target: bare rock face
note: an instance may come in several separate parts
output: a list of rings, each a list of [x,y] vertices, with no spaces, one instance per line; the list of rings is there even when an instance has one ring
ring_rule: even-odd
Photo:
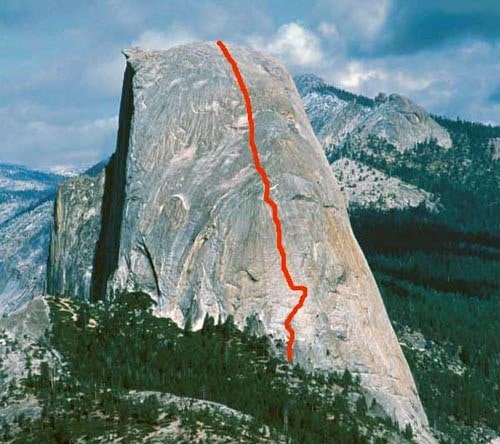
[[[54,350],[45,346],[41,340],[50,326],[49,308],[44,298],[37,296],[30,300],[18,311],[0,319],[0,424],[9,423],[14,430],[14,424],[21,415],[32,420],[39,418],[43,408],[35,395],[25,387],[25,381],[31,372],[39,375],[41,363],[45,361],[52,370],[54,376],[59,374],[63,365],[61,356]]]
[[[62,181],[63,177],[52,174],[44,173],[17,166],[0,164],[0,202],[5,203],[0,205],[0,318],[25,307],[37,295],[43,294],[46,288],[47,264],[49,262],[49,270],[51,290],[57,294],[64,294],[65,289],[58,290],[60,283],[64,278],[50,269],[50,264],[57,268],[64,261],[64,268],[59,268],[60,273],[68,273],[71,261],[80,261],[85,248],[90,248],[87,254],[91,269],[96,240],[86,239],[88,232],[84,209],[79,206],[89,207],[88,196],[94,188],[86,183],[91,179],[70,179],[69,184],[62,183],[58,199],[66,199],[58,204],[59,210],[55,216],[56,225],[52,223],[57,185]],[[95,212],[99,220],[94,225],[96,239],[100,231],[100,211],[103,189],[95,199]],[[57,251],[66,257],[52,257],[48,262],[49,246],[51,239],[52,243],[60,241],[65,242],[51,251]],[[101,162],[85,172],[85,176],[94,176],[102,171],[106,162]],[[81,281],[76,281],[77,274],[69,279],[75,287],[81,287]],[[60,231],[65,240],[54,230],[58,223],[65,225]],[[72,287],[71,294],[81,294]],[[85,231],[79,237],[75,234],[80,230]],[[75,233],[70,231],[73,226]],[[82,245],[82,238],[86,243]]]
[[[376,137],[389,143],[401,152],[413,148],[416,144],[428,141],[432,139],[441,147],[446,149],[452,147],[452,140],[447,130],[436,122],[424,109],[402,95],[396,94],[387,95],[380,93],[374,100],[366,97],[355,95],[328,85],[320,78],[310,74],[296,76],[295,81],[303,100],[305,108],[317,136],[324,149],[325,153],[329,156],[341,149],[347,139],[359,149],[363,149],[371,137]]]
[[[490,144],[492,155],[492,160],[497,162],[500,158],[500,138],[497,137],[495,138],[490,139]]]
[[[110,298],[117,290],[146,290],[157,302],[156,315],[172,318],[179,326],[201,327],[207,314],[222,323],[230,314],[241,329],[251,318],[259,332],[286,341],[284,321],[300,295],[289,290],[281,271],[270,211],[262,199],[263,186],[255,170],[247,142],[248,126],[244,103],[230,67],[215,43],[203,43],[154,52],[128,49],[116,154],[107,167],[100,234],[95,254],[92,281],[92,298]],[[425,430],[428,423],[416,391],[415,384],[390,323],[369,267],[352,233],[343,198],[309,122],[291,77],[277,61],[253,50],[229,46],[239,65],[253,100],[257,144],[272,185],[272,196],[279,206],[290,271],[297,285],[308,285],[309,297],[293,323],[297,335],[293,359],[308,369],[348,370],[360,376],[364,385],[402,426],[410,422],[422,442],[433,442]],[[58,248],[67,248],[63,232],[58,232],[62,240],[55,242],[52,257],[66,257]],[[72,234],[71,223],[59,225]],[[59,261],[60,276],[68,262]],[[69,290],[76,286],[68,281],[64,287]],[[79,243],[93,242],[80,236]],[[75,276],[66,269],[66,277]]]
[[[366,140],[371,135],[384,139],[402,151],[413,147],[415,144],[431,140],[436,140],[437,144],[444,148],[450,148],[452,144],[451,138],[447,130],[434,121],[424,109],[403,96],[398,94],[390,94],[386,100],[378,104],[370,114],[363,122],[362,127],[357,137],[362,140]]]
[[[98,176],[83,175],[69,179],[61,184],[57,192],[53,218],[47,275],[47,293],[54,295],[69,295],[83,299],[90,299],[91,282],[95,247],[100,232],[101,222],[101,210],[105,178],[104,169]]]
[[[331,167],[342,191],[346,199],[346,203],[349,209],[356,208],[373,208],[383,210],[412,208],[423,206],[430,211],[439,211],[438,197],[411,184],[406,183],[395,177],[390,177],[383,172],[358,161],[347,158],[342,158],[332,162]]]
[[[33,297],[42,293],[44,289],[52,209],[56,186],[63,178],[58,175],[32,170],[22,166],[0,163],[0,317],[5,316],[25,306]]]

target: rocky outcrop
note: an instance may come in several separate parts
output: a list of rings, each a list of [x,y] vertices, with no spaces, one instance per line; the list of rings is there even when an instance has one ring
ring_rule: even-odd
[[[395,146],[398,150],[403,151],[413,147],[418,143],[435,140],[438,145],[443,148],[450,148],[452,144],[451,138],[447,130],[434,121],[424,109],[403,96],[398,94],[390,94],[387,98],[380,100],[369,115],[363,120],[362,125],[357,131],[356,138],[363,141],[373,136],[383,139]]]
[[[247,143],[248,127],[244,103],[228,64],[214,43],[203,43],[155,52],[126,50],[127,64],[121,105],[117,152],[108,166],[102,208],[101,230],[94,259],[91,296],[95,298],[111,298],[116,291],[141,289],[157,300],[156,315],[172,318],[178,325],[199,329],[208,314],[221,323],[231,314],[240,329],[251,319],[258,332],[286,341],[284,321],[299,296],[289,290],[282,276],[269,209],[262,201],[262,183],[257,175]],[[272,185],[272,197],[279,205],[290,270],[296,282],[309,287],[309,297],[293,323],[297,336],[293,358],[307,369],[348,370],[360,376],[364,385],[402,426],[409,422],[423,441],[431,440],[425,432],[427,422],[412,377],[390,323],[371,272],[351,230],[342,195],[310,125],[291,77],[278,62],[253,50],[229,46],[246,80],[253,101],[257,144]],[[73,246],[73,254],[92,248],[93,239],[80,237],[81,244]],[[67,257],[68,252],[56,250],[69,244],[57,241],[50,257]],[[60,237],[73,236],[75,228],[61,223]],[[69,281],[65,288],[76,288]]]
[[[104,170],[96,176],[83,175],[66,180],[58,189],[55,203],[50,244],[47,277],[47,293],[59,296],[67,295],[88,300],[90,297],[91,281],[95,249],[101,226],[101,209],[104,190],[105,175]]]
[[[500,138],[498,137],[490,139],[490,145],[492,156],[492,160],[497,162],[500,158]]]
[[[62,363],[60,355],[52,348],[47,348],[47,343],[43,339],[50,327],[49,306],[43,297],[36,297],[25,304],[24,308],[0,320],[0,432],[4,432],[2,428],[6,422],[14,431],[17,427],[13,423],[18,421],[20,417],[30,421],[39,418],[42,410],[39,400],[30,389],[26,389],[26,379],[31,374],[40,374],[41,362],[48,363],[54,377],[61,371]]]
[[[450,135],[446,129],[441,126],[422,108],[400,94],[379,94],[375,100],[345,92],[327,84],[321,79],[313,75],[308,74],[295,77],[295,81],[303,99],[305,108],[317,136],[327,155],[331,155],[342,148],[343,143],[349,138],[351,143],[362,149],[366,146],[371,137],[382,139],[394,146],[398,151],[405,151],[419,143],[434,140],[443,148],[450,148],[452,144]]]
[[[439,206],[438,198],[430,193],[415,186],[404,182],[395,177],[390,177],[381,171],[355,160],[347,158],[341,158],[331,164],[333,172],[339,183],[340,188],[344,195],[349,209],[356,208],[370,208],[382,210],[413,208],[422,206],[431,211],[438,211]]]
[[[264,444],[285,444],[288,440],[286,436],[280,432],[273,430],[272,437],[269,427],[265,425],[259,428],[250,428],[249,424],[257,422],[253,417],[219,403],[187,397],[181,397],[169,393],[146,391],[132,391],[123,396],[129,400],[142,402],[152,395],[159,401],[160,409],[167,411],[175,410],[181,412],[181,416],[183,412],[204,412],[210,420],[210,425],[199,422],[196,423],[196,430],[192,431],[182,419],[171,422],[166,425],[160,423],[147,436],[147,442],[181,442],[182,437],[187,442],[204,442],[208,441],[220,443],[228,443],[235,442],[235,436],[239,436],[237,442],[241,443]],[[222,423],[225,427],[213,427],[217,422]]]

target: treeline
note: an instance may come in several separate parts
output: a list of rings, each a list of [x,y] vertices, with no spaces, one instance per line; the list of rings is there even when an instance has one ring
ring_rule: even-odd
[[[469,231],[462,231],[453,222],[449,223],[444,216],[430,212],[422,207],[399,210],[382,211],[367,209],[356,209],[349,214],[357,239],[361,243],[364,252],[370,254],[379,253],[425,251],[448,252],[459,255],[475,255],[488,259],[500,259],[500,236],[497,232],[493,233]]]
[[[329,85],[321,85],[314,88],[319,94],[328,94],[337,96],[339,99],[350,102],[355,102],[361,105],[372,108],[375,104],[374,100],[365,96],[355,94],[339,88]]]
[[[432,117],[436,122],[455,134],[464,134],[473,140],[482,139],[489,139],[497,137],[500,137],[500,126],[495,126],[478,122],[472,122],[461,119],[457,117],[455,120],[448,118],[444,116],[432,115]]]
[[[451,293],[446,293],[415,285],[403,280],[376,272],[375,276],[380,287],[390,318],[394,321],[408,326],[415,331],[420,331],[428,339],[447,346],[450,356],[458,356],[466,370],[464,374],[458,374],[450,369],[434,365],[432,361],[420,366],[418,353],[405,350],[423,402],[430,420],[438,425],[438,429],[445,431],[449,430],[451,416],[469,426],[487,425],[496,431],[500,425],[500,391],[498,385],[500,374],[500,368],[497,357],[499,350],[497,336],[500,326],[497,314],[500,307],[498,300],[478,300]]]

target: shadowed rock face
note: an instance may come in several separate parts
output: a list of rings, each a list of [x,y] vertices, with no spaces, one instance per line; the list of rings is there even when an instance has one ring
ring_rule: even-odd
[[[200,329],[207,314],[222,322],[231,314],[241,329],[251,317],[260,333],[287,341],[283,322],[300,295],[289,290],[282,275],[270,211],[262,199],[263,186],[256,172],[247,143],[248,131],[245,106],[230,67],[214,43],[201,43],[158,52],[126,51],[128,65],[124,84],[117,151],[108,168],[102,208],[102,226],[94,260],[93,289],[95,298],[110,297],[118,290],[146,290],[157,302],[156,314],[173,319],[180,326],[190,325]],[[297,284],[309,286],[309,297],[293,323],[297,335],[293,359],[307,368],[349,370],[360,377],[382,406],[404,426],[409,421],[425,443],[428,438],[424,429],[427,422],[408,367],[391,326],[371,272],[352,233],[345,206],[331,170],[310,125],[291,77],[277,61],[254,51],[232,46],[228,47],[237,60],[252,97],[256,129],[256,139],[263,164],[271,180],[273,197],[279,206],[290,271]],[[67,225],[67,237],[75,229]]]

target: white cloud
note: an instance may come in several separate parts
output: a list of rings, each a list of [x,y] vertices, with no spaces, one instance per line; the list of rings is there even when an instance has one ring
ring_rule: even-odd
[[[68,124],[56,123],[40,119],[35,113],[21,116],[14,107],[0,108],[0,117],[5,134],[2,144],[2,161],[23,164],[38,168],[47,168],[55,164],[79,166],[100,161],[114,151],[118,122],[118,116]]]
[[[376,36],[382,28],[386,21],[389,13],[391,4],[390,0],[319,0],[315,8],[316,16],[322,20],[326,20],[336,24],[343,38],[350,40],[369,40]]]
[[[426,51],[413,54],[365,59],[356,59],[343,56],[322,65],[319,71],[315,69],[310,71],[320,74],[330,83],[352,91],[372,97],[381,92],[391,93],[396,92],[407,96],[433,113],[443,114],[453,118],[457,115],[465,119],[476,120],[498,124],[499,106],[487,100],[493,86],[497,80],[500,67],[500,45],[490,44],[483,42],[465,42],[459,46],[444,48],[438,51]]]
[[[353,61],[347,63],[343,70],[339,70],[340,74],[338,77],[338,82],[341,87],[349,89],[356,90],[363,84],[373,79],[385,77],[383,73],[365,66],[359,62]]]
[[[277,30],[276,34],[269,39],[261,36],[255,36],[249,39],[251,45],[259,49],[274,55],[282,59],[285,63],[295,66],[313,66],[321,62],[323,55],[320,39],[314,33],[295,22],[291,22],[282,26]]]
[[[336,24],[335,23],[327,22],[321,22],[318,27],[318,30],[322,36],[323,37],[329,40],[334,39],[338,39],[340,36],[338,28]]]
[[[125,58],[120,54],[118,48],[115,54],[109,58],[100,60],[90,65],[87,69],[86,74],[86,78],[88,85],[100,92],[108,95],[115,96],[119,95],[121,91],[123,75],[125,67]],[[151,50],[158,50],[167,49],[171,47],[192,42],[198,40],[195,34],[188,29],[179,25],[174,25],[164,32],[156,30],[147,30],[141,33],[137,38],[130,42],[125,43],[123,47],[138,47]]]
[[[381,29],[387,19],[390,5],[389,0],[358,0],[359,4],[358,6],[350,5],[354,13],[352,16],[353,21],[359,28],[360,32],[369,38],[374,37]]]
[[[310,13],[302,15],[307,24],[292,22],[283,24],[283,12],[261,2],[255,8],[255,2],[234,2],[214,0],[191,1],[175,6],[173,0],[154,0],[147,2],[132,0],[102,0],[108,8],[97,16],[94,7],[85,8],[86,2],[78,2],[82,13],[77,21],[67,20],[67,26],[79,26],[59,33],[57,26],[51,31],[43,20],[44,28],[33,22],[33,28],[5,30],[11,42],[20,41],[19,47],[13,46],[13,55],[1,73],[0,96],[5,100],[0,106],[0,127],[3,138],[0,149],[1,161],[21,162],[37,167],[54,164],[65,165],[88,163],[101,159],[113,151],[116,138],[116,118],[102,119],[97,117],[111,116],[118,111],[125,60],[119,50],[135,45],[150,49],[164,49],[204,38],[246,44],[281,58],[292,72],[311,72],[322,76],[331,83],[362,94],[373,96],[380,91],[403,93],[434,112],[499,124],[500,106],[488,100],[497,82],[500,69],[500,45],[476,41],[410,54],[383,56],[370,52],[371,46],[382,38],[392,9],[398,4],[393,0],[316,0],[310,3]],[[289,17],[295,13],[295,5],[290,4]],[[446,0],[450,8],[457,3]],[[357,57],[362,52],[366,58]]]
[[[371,95],[376,95],[375,89],[380,86],[384,91],[393,92],[402,92],[409,94],[425,90],[431,87],[435,79],[434,76],[423,73],[416,75],[400,66],[396,67],[379,60],[380,61],[346,61],[343,65],[337,66],[336,82],[343,88],[359,93],[363,93]]]

